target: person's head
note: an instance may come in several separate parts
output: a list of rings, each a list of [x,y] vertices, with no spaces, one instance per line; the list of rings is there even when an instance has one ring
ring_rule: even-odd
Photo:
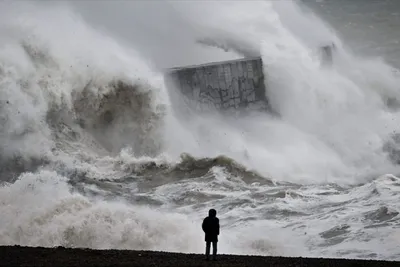
[[[216,217],[217,212],[216,211],[215,209],[210,209],[209,212],[209,217]]]

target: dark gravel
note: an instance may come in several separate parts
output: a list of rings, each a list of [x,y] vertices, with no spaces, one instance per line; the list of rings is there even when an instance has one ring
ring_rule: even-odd
[[[142,267],[151,266],[169,266],[174,267],[183,266],[187,267],[194,266],[219,266],[240,267],[244,266],[253,267],[280,266],[278,267],[311,266],[339,266],[343,267],[352,266],[366,266],[370,267],[387,266],[400,266],[400,262],[361,260],[333,259],[303,258],[267,257],[255,256],[224,255],[220,255],[216,262],[210,261],[205,261],[204,255],[194,254],[187,254],[147,251],[109,250],[69,249],[60,247],[52,248],[9,246],[0,246],[0,266],[138,266]]]

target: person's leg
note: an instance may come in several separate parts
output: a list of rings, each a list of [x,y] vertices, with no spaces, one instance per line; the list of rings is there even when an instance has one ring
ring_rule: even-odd
[[[210,250],[211,242],[207,241],[206,242],[206,257],[207,261],[209,258]]]
[[[217,250],[217,243],[219,242],[215,241],[213,243],[213,259],[216,260]]]

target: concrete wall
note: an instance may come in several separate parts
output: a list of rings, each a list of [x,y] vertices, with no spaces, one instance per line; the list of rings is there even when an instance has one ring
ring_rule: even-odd
[[[267,110],[268,104],[265,94],[265,87],[263,69],[261,58],[253,58],[249,59],[244,59],[213,63],[203,65],[191,66],[169,69],[166,73],[166,83],[169,90],[179,90],[181,97],[187,105],[197,110]]]

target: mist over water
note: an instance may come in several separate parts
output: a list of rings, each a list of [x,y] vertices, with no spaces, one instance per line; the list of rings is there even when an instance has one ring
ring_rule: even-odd
[[[210,207],[216,208],[222,224],[219,252],[247,254],[398,259],[399,191],[399,167],[395,161],[398,144],[392,135],[397,133],[399,122],[399,79],[394,68],[382,60],[355,55],[332,27],[299,2],[285,1],[208,1],[200,2],[134,1],[114,2],[73,1],[69,2],[4,2],[0,4],[0,171],[0,226],[0,245],[54,246],[160,250],[203,253],[203,239],[200,223]],[[242,118],[225,117],[216,114],[205,116],[190,114],[163,82],[163,68],[238,58],[249,55],[260,55],[264,63],[268,99],[279,116],[256,114]],[[318,47],[334,42],[336,46],[332,67],[322,67]]]

